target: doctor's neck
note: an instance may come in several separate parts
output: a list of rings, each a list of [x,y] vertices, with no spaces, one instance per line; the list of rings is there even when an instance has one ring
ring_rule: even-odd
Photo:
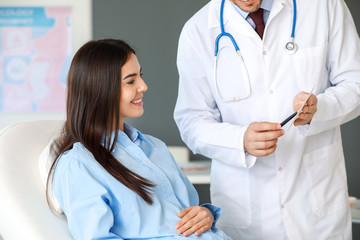
[[[240,9],[246,12],[254,12],[258,10],[259,9],[262,2],[262,0],[229,0],[232,2],[237,5]]]

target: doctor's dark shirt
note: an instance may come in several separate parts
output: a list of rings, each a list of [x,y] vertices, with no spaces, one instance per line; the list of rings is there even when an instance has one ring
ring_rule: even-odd
[[[152,190],[151,196],[153,201],[152,205],[147,204],[139,195],[126,187],[112,176],[96,161],[91,153],[81,143],[75,143],[72,149],[64,153],[57,162],[53,182],[53,191],[67,217],[69,228],[75,239],[159,239],[229,239],[223,232],[216,228],[214,223],[212,228],[198,237],[193,234],[187,238],[176,233],[175,225],[180,219],[176,215],[187,207],[199,205],[198,195],[193,186],[177,165],[165,144],[158,139],[148,135],[144,135],[132,127],[125,125],[125,133],[120,131],[113,154],[116,159],[129,169],[150,181],[156,185]],[[218,219],[220,209],[210,204],[204,204],[213,214],[215,219]]]

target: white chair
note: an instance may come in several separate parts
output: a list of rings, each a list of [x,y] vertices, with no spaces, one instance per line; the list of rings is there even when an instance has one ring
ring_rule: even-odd
[[[44,186],[40,176],[45,174],[39,171],[39,155],[46,153],[47,145],[61,130],[64,121],[50,120],[48,121],[38,121],[19,123],[6,128],[0,131],[0,239],[9,240],[27,239],[46,240],[67,240],[73,239],[68,229],[65,215],[58,216],[54,215],[49,208],[46,201]],[[169,146],[169,149],[173,155],[176,161],[180,163],[189,161],[189,149],[185,147],[173,146]]]
[[[67,240],[72,238],[68,228],[65,216],[57,216],[52,213],[49,208],[46,201],[45,192],[40,176],[39,169],[39,155],[52,137],[59,133],[63,123],[63,121],[50,120],[52,121],[45,121],[27,122],[14,125],[0,131],[0,235],[5,240],[30,239],[43,240]]]

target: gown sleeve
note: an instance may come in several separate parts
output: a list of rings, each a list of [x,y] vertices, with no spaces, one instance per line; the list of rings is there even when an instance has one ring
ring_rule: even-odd
[[[54,174],[53,183],[53,191],[61,206],[67,218],[69,229],[75,239],[123,239],[115,234],[110,231],[114,224],[114,217],[113,213],[114,209],[111,208],[111,198],[108,191],[92,173],[91,169],[80,160],[78,156],[70,153],[62,156],[58,161]]]
[[[176,165],[177,165],[178,171],[182,179],[185,184],[189,194],[190,200],[190,204],[191,206],[195,206],[199,205],[199,199],[198,194],[196,190],[193,185],[185,174],[181,169],[176,163],[174,159],[173,160]],[[212,214],[214,218],[214,221],[212,225],[212,228],[214,231],[217,220],[220,218],[221,212],[221,208],[218,207],[209,203],[206,203],[201,205],[202,207],[206,207]]]

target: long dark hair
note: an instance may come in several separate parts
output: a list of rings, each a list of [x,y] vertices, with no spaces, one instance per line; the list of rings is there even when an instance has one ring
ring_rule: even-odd
[[[51,209],[55,210],[49,198],[49,193],[57,160],[65,152],[71,149],[74,143],[79,142],[83,144],[93,155],[97,162],[115,178],[127,187],[139,195],[145,201],[149,204],[153,203],[152,199],[150,195],[151,189],[154,185],[146,179],[128,169],[112,156],[111,152],[114,148],[118,135],[118,131],[112,131],[119,129],[120,94],[121,80],[121,68],[127,61],[130,55],[136,53],[128,44],[121,40],[107,39],[88,42],[79,49],[72,60],[67,79],[67,97],[66,110],[67,118],[65,122],[61,136],[55,140],[52,146],[52,150],[56,157],[50,169],[47,181],[46,194],[48,203]],[[112,139],[112,134],[116,135]]]

